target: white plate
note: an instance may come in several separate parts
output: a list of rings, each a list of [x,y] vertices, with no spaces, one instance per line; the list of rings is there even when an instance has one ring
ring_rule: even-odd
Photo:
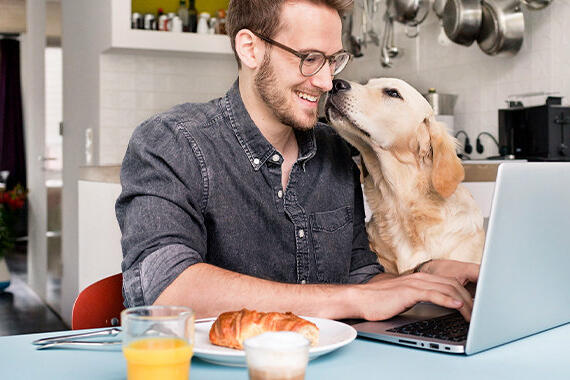
[[[195,329],[194,356],[211,363],[229,366],[234,366],[245,367],[246,363],[244,351],[214,345],[209,342],[209,332],[212,322],[197,323]],[[302,317],[316,324],[319,329],[319,345],[315,347],[311,347],[309,351],[309,360],[330,352],[350,343],[356,338],[357,334],[356,330],[352,327],[346,324],[336,321],[322,318]]]

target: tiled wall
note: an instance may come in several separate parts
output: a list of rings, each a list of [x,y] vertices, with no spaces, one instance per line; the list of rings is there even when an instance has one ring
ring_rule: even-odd
[[[364,57],[354,60],[343,76],[361,82],[373,77],[398,77],[407,81],[424,93],[432,86],[442,93],[451,93],[459,95],[455,111],[454,130],[467,130],[473,145],[479,132],[486,131],[497,137],[497,109],[504,108],[509,95],[523,93],[556,91],[564,97],[563,104],[570,104],[570,0],[553,0],[550,6],[540,11],[529,11],[523,7],[525,22],[524,44],[515,57],[491,57],[484,54],[475,43],[469,48],[449,42],[449,46],[443,46],[437,41],[441,28],[438,20],[432,12],[424,23],[420,25],[420,36],[412,40],[404,35],[404,27],[396,22],[396,45],[403,50],[403,56],[394,59],[394,66],[388,70],[381,67],[379,49],[370,43]],[[486,150],[481,156],[474,151],[471,158],[479,158],[497,154],[496,146],[488,137],[481,137]],[[544,104],[545,95],[522,99],[525,105]]]
[[[100,98],[99,160],[98,164],[121,164],[130,137],[135,127],[154,114],[166,110],[178,103],[207,101],[213,98],[222,96],[232,84],[237,75],[237,67],[233,55],[218,56],[207,58],[193,58],[178,56],[166,56],[123,54],[103,54],[100,58],[100,79],[101,85]]]
[[[363,57],[355,60],[343,74],[345,78],[363,82],[373,77],[387,76],[403,78],[424,93],[432,86],[440,93],[451,93],[459,95],[455,111],[454,131],[462,129],[468,133],[474,146],[477,134],[485,130],[497,137],[497,109],[503,108],[509,95],[522,93],[558,91],[564,97],[563,102],[569,105],[570,93],[570,34],[567,29],[570,18],[570,0],[553,0],[551,5],[541,11],[530,11],[523,9],[525,20],[524,42],[521,51],[513,57],[491,57],[484,54],[476,44],[466,47],[452,43],[442,45],[437,41],[442,27],[432,11],[420,28],[419,38],[411,39],[404,36],[404,27],[396,22],[396,43],[402,52],[390,69],[381,68],[379,48],[370,43]],[[197,58],[117,54],[103,54],[101,58],[101,115],[99,135],[99,164],[116,164],[121,162],[130,136],[135,126],[150,116],[181,102],[205,101],[222,95],[231,85],[236,76],[236,66],[233,55]],[[474,151],[470,156],[474,159],[498,154],[497,148],[489,138],[481,137],[486,150],[481,156]],[[544,103],[545,95],[522,99],[528,105]],[[382,31],[383,22],[377,22],[378,32]]]

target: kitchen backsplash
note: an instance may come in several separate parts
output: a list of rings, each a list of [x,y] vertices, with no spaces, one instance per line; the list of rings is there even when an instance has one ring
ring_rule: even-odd
[[[450,43],[444,47],[437,41],[442,27],[432,11],[420,28],[419,37],[412,39],[405,37],[403,26],[396,23],[396,44],[404,52],[393,60],[394,66],[389,69],[381,68],[379,48],[369,43],[364,56],[353,61],[343,73],[344,78],[362,82],[374,77],[398,77],[408,81],[423,93],[433,86],[439,93],[451,93],[459,95],[455,111],[454,132],[461,129],[468,133],[473,145],[478,134],[485,131],[497,136],[497,110],[506,106],[505,100],[512,94],[556,91],[564,97],[563,104],[570,104],[570,35],[567,24],[570,19],[570,0],[557,0],[541,11],[529,11],[524,8],[525,26],[524,44],[518,54],[512,57],[491,57],[484,54],[476,44],[466,47]],[[178,103],[206,101],[224,94],[236,77],[236,65],[233,55],[215,56],[200,58],[113,53],[101,55],[101,103],[101,115],[99,135],[99,164],[120,164],[130,136],[137,125],[155,113],[163,111]],[[484,154],[474,152],[470,155],[473,159],[497,155],[497,147],[484,135],[481,140],[485,147]],[[522,99],[525,105],[542,104],[546,96]]]
[[[399,77],[409,82],[424,94],[431,86],[441,93],[451,93],[459,95],[455,109],[454,132],[465,130],[470,137],[471,143],[475,147],[475,139],[480,132],[486,131],[498,138],[498,109],[507,107],[505,102],[509,95],[536,92],[559,92],[558,96],[563,96],[563,104],[570,104],[570,35],[568,31],[570,16],[570,0],[556,0],[543,10],[529,11],[523,6],[525,22],[524,44],[518,54],[512,57],[490,57],[481,51],[476,42],[469,48],[449,42],[449,46],[443,46],[437,41],[441,30],[439,21],[432,11],[420,28],[419,38],[411,39],[406,37],[403,25],[395,23],[396,45],[404,51],[401,57],[393,58],[393,68],[381,68],[379,48],[369,43],[363,57],[353,61],[342,76],[362,83],[373,77]],[[474,149],[471,155],[473,159],[497,155],[497,148],[490,138],[482,135],[481,140],[486,150],[480,156]],[[546,95],[522,99],[525,105],[544,104]],[[464,136],[459,136],[460,141],[464,142]]]
[[[223,95],[232,84],[237,76],[237,67],[233,55],[219,56],[212,58],[191,58],[179,56],[126,54],[102,54],[100,58],[100,81],[101,85],[100,98],[101,116],[99,134],[99,164],[121,164],[130,137],[136,126],[154,114],[164,111],[179,103],[190,102],[203,102]]]

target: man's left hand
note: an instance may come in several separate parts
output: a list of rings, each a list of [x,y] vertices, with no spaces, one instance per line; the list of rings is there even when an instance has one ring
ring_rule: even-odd
[[[476,264],[452,260],[435,259],[428,262],[421,266],[419,271],[422,272],[445,277],[451,277],[456,279],[461,285],[465,286],[469,283],[477,283],[479,273],[480,265]]]

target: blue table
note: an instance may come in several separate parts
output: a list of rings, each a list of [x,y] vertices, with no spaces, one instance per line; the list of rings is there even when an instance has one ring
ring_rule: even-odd
[[[371,341],[358,338],[351,344],[310,362],[306,375],[307,380],[336,379],[451,379],[538,379],[542,380],[561,379],[570,379],[570,323],[566,325],[468,357],[420,350]],[[82,380],[95,379],[126,379],[126,364],[119,347],[103,350],[95,350],[54,348],[45,350],[38,350],[30,343],[37,339],[67,333],[59,332],[0,337],[0,380],[34,379]],[[234,368],[213,365],[194,358],[191,365],[190,378],[195,379],[247,379],[247,370],[243,368]]]

